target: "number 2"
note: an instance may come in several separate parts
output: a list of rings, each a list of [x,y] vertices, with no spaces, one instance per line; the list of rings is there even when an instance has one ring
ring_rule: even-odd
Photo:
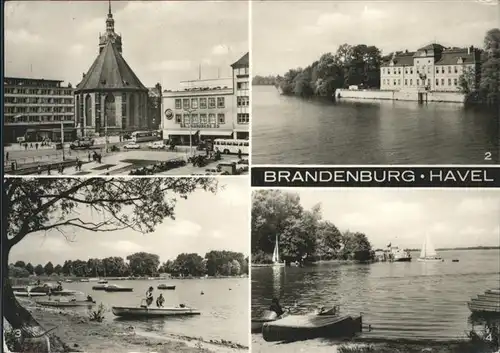
[[[491,152],[487,152],[486,151],[484,160],[488,161],[492,161],[491,160],[492,153]]]

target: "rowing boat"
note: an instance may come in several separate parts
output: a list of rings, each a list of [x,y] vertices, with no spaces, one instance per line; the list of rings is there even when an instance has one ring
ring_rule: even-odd
[[[133,290],[133,288],[126,287],[122,287],[117,285],[112,284],[110,285],[105,285],[107,286],[103,289],[107,292],[132,292]]]
[[[126,317],[157,317],[180,316],[188,316],[199,315],[202,313],[196,309],[187,307],[177,307],[159,308],[137,307],[112,307],[112,311],[115,316]]]
[[[264,323],[262,330],[264,341],[293,341],[320,338],[349,337],[362,330],[362,316],[353,317],[348,315],[324,315],[311,314],[307,315],[291,315],[276,321]]]
[[[253,318],[251,321],[251,332],[254,333],[261,333],[264,324],[270,322],[283,318],[287,315],[286,313],[279,317],[278,316],[274,311],[267,310],[258,318]]]
[[[19,291],[14,291],[14,295],[20,297],[38,297],[45,296],[48,294],[44,293],[31,292]]]
[[[159,284],[157,287],[157,289],[162,290],[160,289],[167,290],[175,290],[176,286],[174,285]]]
[[[59,307],[90,307],[96,305],[95,301],[89,302],[91,301],[37,301],[36,303],[44,306]]]

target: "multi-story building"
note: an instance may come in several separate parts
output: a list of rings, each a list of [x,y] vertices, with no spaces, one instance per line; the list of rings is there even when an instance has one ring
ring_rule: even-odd
[[[192,143],[196,144],[201,140],[213,140],[218,138],[229,139],[249,139],[249,86],[248,53],[232,65],[234,77],[225,79],[196,80],[183,82],[187,85],[183,89],[174,91],[168,90],[163,92],[162,103],[162,109],[165,115],[163,119],[163,139],[170,139],[181,144],[188,144],[190,134]]]
[[[431,44],[412,52],[405,51],[395,53],[390,59],[381,65],[380,74],[381,90],[412,90],[425,91],[460,92],[459,79],[461,75],[469,73],[473,80],[472,84],[477,85],[479,71],[480,69],[480,51],[472,46],[468,48],[446,48],[439,44]]]
[[[217,138],[232,138],[234,133],[234,118],[236,115],[236,109],[234,103],[234,95],[233,89],[230,85],[232,79],[216,79],[212,80],[203,80],[189,81],[185,82],[188,86],[181,90],[175,91],[163,91],[163,108],[165,116],[163,123],[163,135],[164,139],[170,139],[180,144],[188,144],[191,135],[193,144],[197,144],[199,140],[213,140]]]
[[[82,81],[78,84],[75,90],[75,106],[77,130],[80,135],[90,136],[107,134],[118,134],[122,132],[148,128],[147,114],[148,100],[148,89],[143,85],[122,56],[122,37],[115,32],[114,21],[110,4],[106,24],[106,33],[99,36],[99,54],[87,73],[83,75]]]
[[[235,138],[240,139],[249,139],[250,104],[249,93],[249,53],[247,53],[237,61],[231,65],[233,70],[233,86],[235,89],[235,96],[237,111],[236,122],[234,130],[235,132]]]
[[[159,83],[154,87],[148,88],[148,109],[147,113],[148,123],[148,130],[156,130],[160,129],[162,116],[161,109],[161,95],[162,89]]]
[[[24,139],[29,142],[42,141],[46,139],[58,142],[61,138],[61,130],[64,130],[65,140],[74,138],[75,130],[73,89],[70,85],[64,86],[61,80],[54,80],[27,78],[4,77],[4,120],[3,133],[4,141],[8,143],[17,142],[19,138]]]

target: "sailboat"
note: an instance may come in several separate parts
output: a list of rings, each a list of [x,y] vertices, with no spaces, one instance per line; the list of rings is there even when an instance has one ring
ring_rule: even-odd
[[[433,245],[430,240],[429,236],[426,236],[426,237],[422,246],[421,252],[418,261],[425,262],[440,262],[444,261],[441,257],[440,258],[435,250]]]
[[[285,264],[284,262],[280,262],[279,253],[278,236],[276,236],[276,240],[272,258],[273,266],[284,266]]]

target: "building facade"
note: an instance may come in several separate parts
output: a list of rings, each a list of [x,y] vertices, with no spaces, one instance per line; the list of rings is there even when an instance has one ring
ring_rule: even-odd
[[[470,73],[473,81],[473,85],[477,85],[480,69],[480,50],[473,47],[465,48],[447,48],[438,44],[432,44],[419,49],[415,52],[397,52],[387,61],[382,64],[380,70],[381,90],[407,90],[453,92],[460,92],[459,79],[461,75]]]
[[[236,62],[232,64],[233,74],[234,99],[236,100],[236,118],[234,132],[235,130],[235,138],[240,139],[249,139],[250,106],[249,69],[249,53],[247,53]]]
[[[122,55],[122,38],[114,31],[114,21],[110,5],[106,23],[106,32],[99,36],[99,54],[87,73],[83,75],[82,80],[75,89],[75,111],[77,132],[83,136],[102,136],[106,134],[115,135],[148,128],[147,112],[148,102],[148,90],[141,82],[124,59]]]
[[[75,132],[73,89],[70,85],[64,86],[61,80],[53,80],[25,78],[4,77],[4,117],[3,136],[5,142],[12,143],[24,139],[28,142],[39,142],[47,139],[58,142],[61,138],[61,125],[63,125],[65,140],[73,139]]]
[[[234,75],[228,79],[220,79],[187,81],[188,87],[175,91],[164,91],[162,98],[162,109],[164,113],[163,122],[163,137],[174,141],[179,144],[188,144],[190,134],[192,143],[196,144],[201,140],[214,140],[218,138],[227,139],[249,139],[249,67],[248,53],[232,65]]]
[[[158,83],[153,87],[148,88],[148,106],[147,117],[148,121],[147,125],[149,130],[160,130],[162,116],[161,109],[161,94],[162,90],[161,85]]]

